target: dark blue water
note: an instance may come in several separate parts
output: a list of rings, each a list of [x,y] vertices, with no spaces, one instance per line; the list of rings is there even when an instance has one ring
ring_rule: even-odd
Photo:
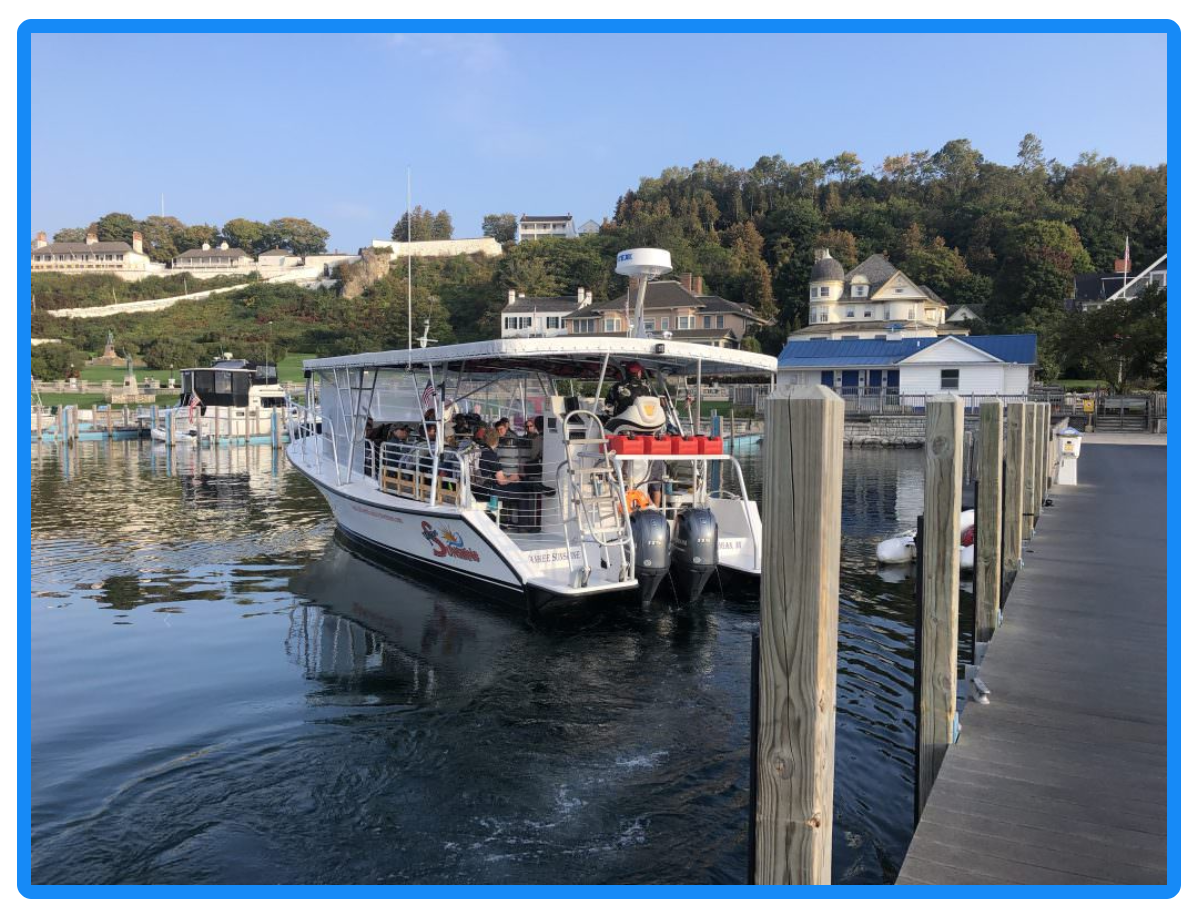
[[[749,763],[750,640],[757,627],[755,594],[714,593],[686,612],[661,603],[647,614],[621,609],[548,627],[475,593],[445,590],[382,570],[339,544],[322,498],[267,447],[166,455],[146,443],[118,442],[32,449],[32,860],[36,883],[741,883],[746,877]],[[879,534],[913,526],[921,491],[920,451],[846,453],[833,872],[839,882],[891,882],[910,838],[912,781],[911,646],[914,607],[910,581],[883,581],[876,572],[872,544]],[[757,457],[749,454],[746,476],[757,487]]]

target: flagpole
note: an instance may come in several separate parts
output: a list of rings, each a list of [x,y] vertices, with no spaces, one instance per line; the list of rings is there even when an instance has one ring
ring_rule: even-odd
[[[407,305],[408,313],[407,317],[408,353],[408,364],[411,369],[412,351],[412,252],[411,245],[412,241],[411,224],[411,166],[407,167],[407,201],[406,205],[407,245]]]

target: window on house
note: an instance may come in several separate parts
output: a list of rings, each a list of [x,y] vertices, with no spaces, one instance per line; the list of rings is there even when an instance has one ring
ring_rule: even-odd
[[[910,308],[908,312],[908,320],[915,320],[915,309]]]
[[[604,328],[605,332],[616,332],[620,330],[620,320],[617,318],[604,318]]]
[[[866,297],[868,290],[868,286],[859,284],[852,287],[852,296],[858,298]]]
[[[873,312],[869,309],[864,309],[863,314],[863,319],[868,319],[872,318]]]
[[[906,292],[906,287],[897,287],[893,290],[895,294],[902,294]]]
[[[941,372],[941,390],[957,390],[959,387],[959,369],[943,369]]]
[[[660,329],[664,331],[669,330],[669,318],[663,317],[660,322]]]
[[[687,330],[694,329],[695,325],[695,320],[694,316],[688,316],[684,315],[677,318],[677,329],[682,330]]]
[[[547,316],[545,320],[545,327],[548,329],[562,329],[562,319],[560,316]]]
[[[575,333],[584,334],[595,333],[595,319],[581,319],[574,321],[575,327]]]
[[[652,319],[644,319],[643,323],[645,331],[651,332],[655,330],[655,321]]]
[[[711,316],[706,315],[703,319],[703,326],[706,330],[711,328]]]
[[[724,328],[725,324],[724,323],[724,317],[722,314],[721,316],[717,316],[716,320],[716,324],[717,328]]]
[[[847,308],[845,311],[845,316],[848,318],[855,318],[855,308]]]
[[[859,339],[858,335],[845,334],[840,337],[841,340],[857,340]]]
[[[875,335],[874,339],[879,340],[886,340],[888,335],[884,334],[878,334],[880,335]]]
[[[819,293],[821,297],[827,297],[829,294],[829,286],[821,286]]]

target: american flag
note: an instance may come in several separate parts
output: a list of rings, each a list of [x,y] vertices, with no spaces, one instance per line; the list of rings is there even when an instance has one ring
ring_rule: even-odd
[[[202,401],[195,392],[192,392],[188,405],[188,412],[189,422],[193,422],[195,410],[203,405]]]
[[[427,410],[434,409],[437,403],[437,392],[432,382],[428,381],[426,386],[421,395],[421,403],[423,408]]]

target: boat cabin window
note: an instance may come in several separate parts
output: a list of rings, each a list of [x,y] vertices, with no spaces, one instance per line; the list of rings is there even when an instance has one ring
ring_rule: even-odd
[[[263,408],[280,408],[285,406],[285,397],[269,397],[265,396],[260,398],[260,406]]]
[[[216,369],[196,369],[182,372],[182,396],[185,403],[193,392],[207,405],[220,406],[247,406],[249,390],[252,380],[252,373],[247,371],[235,371]]]

